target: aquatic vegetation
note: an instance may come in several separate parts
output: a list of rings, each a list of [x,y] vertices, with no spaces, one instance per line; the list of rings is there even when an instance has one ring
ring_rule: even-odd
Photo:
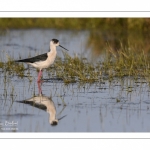
[[[104,69],[106,73],[110,76],[116,77],[133,76],[134,78],[139,77],[148,77],[149,75],[149,62],[150,64],[148,57],[148,53],[146,53],[142,50],[137,50],[131,47],[132,48],[121,49],[123,50],[117,51],[115,52],[110,49],[107,49],[106,52],[106,58],[103,63],[102,68],[103,71]],[[111,69],[111,73],[110,71]]]
[[[8,61],[6,63],[0,62],[0,67],[4,72],[8,72],[9,75],[18,75],[18,76],[23,78],[24,77],[24,73],[25,69],[23,64],[19,64],[15,63],[13,59],[9,56],[7,56]]]
[[[0,68],[3,68],[4,63],[2,62],[0,62]]]
[[[137,50],[133,48],[129,48],[123,49],[119,51],[112,51],[111,48],[107,48],[104,54],[104,56],[103,61],[98,61],[97,63],[93,63],[89,62],[88,61],[87,59],[79,58],[75,56],[73,58],[66,53],[64,53],[64,61],[60,58],[58,59],[54,65],[56,69],[56,76],[59,77],[63,78],[63,79],[65,83],[80,82],[92,83],[106,79],[111,80],[117,77],[118,78],[122,78],[127,76],[130,77],[134,77],[134,79],[141,78],[139,77],[145,78],[149,83],[150,71],[149,65],[150,67],[150,62],[148,58],[148,54],[146,53],[142,50],[137,51]]]
[[[108,46],[105,51],[102,55],[103,59],[98,60],[94,63],[88,61],[88,59],[84,58],[80,58],[77,56],[71,57],[68,53],[64,52],[64,58],[57,57],[56,61],[53,65],[53,66],[47,69],[47,73],[48,73],[50,78],[52,77],[61,78],[66,84],[79,82],[82,83],[89,83],[100,82],[104,80],[108,80],[111,81],[116,78],[118,78],[131,77],[135,79],[142,78],[146,79],[147,82],[150,82],[150,61],[148,58],[149,54],[145,52],[142,50],[138,50],[133,47],[123,48],[119,51],[115,51],[111,49],[112,48]],[[21,63],[15,63],[12,58],[11,59],[8,55],[8,60],[6,63],[0,62],[0,67],[1,69],[6,71],[10,75],[17,75],[22,78],[24,77],[25,69],[24,65]],[[31,83],[32,79],[28,77]]]
[[[81,59],[75,56],[74,58],[73,58],[66,53],[64,53],[64,57],[65,61],[60,58],[59,57],[54,65],[56,69],[56,76],[60,78],[63,78],[64,82],[67,83],[73,83],[79,81],[86,82],[90,82],[94,79],[95,81],[95,78],[90,75],[93,75],[93,73],[91,73],[95,70],[94,66],[93,66],[86,61],[88,60]]]

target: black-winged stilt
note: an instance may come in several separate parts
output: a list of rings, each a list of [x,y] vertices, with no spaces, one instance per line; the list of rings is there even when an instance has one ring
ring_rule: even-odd
[[[46,53],[30,58],[18,60],[14,61],[17,62],[24,62],[31,65],[36,68],[39,69],[38,80],[37,80],[39,83],[42,75],[42,69],[50,67],[50,65],[52,65],[53,64],[56,57],[57,52],[56,50],[56,46],[59,46],[68,51],[68,50],[59,44],[59,40],[55,39],[52,39],[50,42],[50,52]]]

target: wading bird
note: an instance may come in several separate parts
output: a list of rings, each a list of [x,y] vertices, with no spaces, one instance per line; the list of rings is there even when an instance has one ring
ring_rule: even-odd
[[[30,58],[18,60],[14,61],[17,62],[24,62],[31,65],[36,68],[39,69],[38,78],[37,82],[40,82],[41,80],[42,73],[42,69],[50,67],[50,64],[51,66],[54,62],[56,57],[57,52],[56,50],[56,46],[59,46],[68,51],[68,50],[59,44],[59,40],[55,39],[52,39],[50,42],[50,52],[46,53]]]

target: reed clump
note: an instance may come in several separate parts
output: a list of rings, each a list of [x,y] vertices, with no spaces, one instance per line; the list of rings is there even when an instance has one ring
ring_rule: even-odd
[[[101,68],[103,70],[110,76],[110,74],[114,77],[122,77],[126,76],[139,77],[149,77],[150,70],[149,66],[150,62],[148,58],[149,54],[144,52],[143,50],[137,50],[133,48],[125,48],[115,52],[110,49],[107,49],[106,52],[106,57],[104,60],[103,64]],[[111,74],[110,72],[111,69]]]
[[[94,65],[89,63],[87,60],[88,59],[82,59],[76,56],[74,57],[69,56],[67,53],[64,53],[64,60],[63,60],[60,58],[59,57],[54,65],[56,69],[56,76],[63,79],[65,83],[82,82],[92,82],[98,80],[97,76],[94,75],[95,69]]]
[[[144,78],[148,81],[150,81],[150,60],[148,59],[149,55],[150,54],[146,53],[142,50],[137,50],[133,48],[126,48],[122,49],[119,51],[114,51],[109,48],[104,52],[103,57],[103,61],[99,61],[96,63],[91,63],[86,59],[75,57],[77,56],[73,57],[70,56],[66,53],[64,53],[64,61],[60,58],[56,61],[55,66],[56,76],[63,79],[65,83],[78,82],[86,82],[91,83],[99,81],[106,79],[111,80],[115,78],[132,77],[136,79],[139,78]]]
[[[16,75],[17,75],[22,78],[24,77],[24,73],[25,69],[23,64],[16,63],[10,56],[7,56],[8,61],[6,63],[2,62],[0,62],[0,66],[1,70],[7,72],[8,74],[9,75],[13,75],[11,76]]]

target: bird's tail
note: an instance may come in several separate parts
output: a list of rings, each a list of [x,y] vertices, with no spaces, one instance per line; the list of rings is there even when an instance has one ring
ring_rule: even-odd
[[[27,59],[24,59],[20,60],[15,60],[15,62],[29,62],[29,60]]]

